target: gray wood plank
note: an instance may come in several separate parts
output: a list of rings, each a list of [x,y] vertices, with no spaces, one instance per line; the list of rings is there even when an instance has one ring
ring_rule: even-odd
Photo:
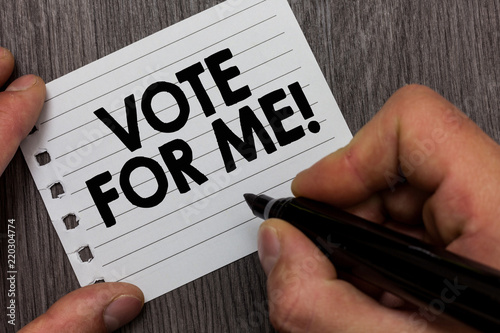
[[[352,131],[356,131],[367,122],[397,88],[410,83],[420,83],[432,87],[456,104],[496,140],[500,141],[499,101],[500,83],[500,2],[492,0],[475,1],[471,0],[370,0],[290,0],[291,5]],[[50,81],[170,25],[221,2],[216,0],[169,0],[71,2],[63,0],[3,0],[0,4],[0,44],[10,49],[17,58],[14,77],[29,73],[35,73]],[[251,255],[148,303],[139,318],[120,331],[125,332],[273,332],[268,320],[264,277],[256,255]],[[22,157],[19,152],[0,179],[0,234],[5,234],[7,218],[17,219],[18,263],[18,329],[42,313],[61,296],[79,286]],[[0,238],[0,290],[0,308],[5,309],[6,271],[6,236]],[[0,327],[6,327],[5,316],[0,314]]]

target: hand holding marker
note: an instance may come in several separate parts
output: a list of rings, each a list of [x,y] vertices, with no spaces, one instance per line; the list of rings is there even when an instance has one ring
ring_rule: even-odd
[[[297,175],[292,184],[292,192],[299,198],[283,205],[278,202],[255,211],[267,217],[280,206],[285,206],[278,215],[290,223],[277,219],[266,220],[259,229],[259,257],[268,279],[267,284],[271,322],[278,330],[318,332],[331,331],[366,332],[368,327],[377,327],[380,332],[470,332],[472,326],[488,332],[498,332],[500,315],[499,296],[500,240],[498,217],[500,213],[500,147],[452,104],[428,88],[411,84],[396,92],[370,122],[361,129],[347,146],[329,155]],[[314,199],[364,218],[364,222],[329,207],[302,198]],[[334,266],[322,255],[318,257],[318,246],[329,257]],[[410,235],[425,242],[417,241],[404,235]],[[246,196],[252,205],[255,197]],[[396,298],[384,290],[400,296]],[[337,278],[347,276],[347,281]]]
[[[244,194],[245,199],[254,215],[263,219],[280,218],[292,224],[301,231],[345,274],[358,278],[395,294],[413,303],[424,306],[443,297],[448,301],[444,312],[474,327],[482,329],[500,328],[500,272],[440,248],[434,247],[419,240],[399,233],[346,212],[306,198],[294,198],[274,199],[265,195]],[[444,293],[443,284],[449,289]]]

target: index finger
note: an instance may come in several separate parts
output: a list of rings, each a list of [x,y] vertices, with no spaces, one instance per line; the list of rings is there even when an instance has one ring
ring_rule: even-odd
[[[326,157],[297,176],[292,185],[292,189],[295,195],[308,197],[342,207],[352,206],[365,200],[375,192],[394,187],[399,182],[407,179],[412,185],[422,190],[433,193],[447,180],[453,180],[453,184],[469,184],[473,178],[476,183],[485,183],[486,178],[498,173],[498,163],[492,162],[492,156],[500,156],[497,144],[483,132],[451,103],[427,87],[412,85],[400,89],[391,97],[375,117],[358,132],[348,146]]]

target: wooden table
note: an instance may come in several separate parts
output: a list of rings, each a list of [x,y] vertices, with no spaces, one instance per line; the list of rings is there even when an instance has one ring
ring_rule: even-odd
[[[350,127],[354,133],[370,119],[396,89],[406,84],[417,83],[428,85],[452,101],[499,142],[500,136],[500,1],[488,0],[369,0],[291,0],[290,3]],[[0,4],[0,44],[10,49],[17,59],[14,77],[30,73],[38,74],[48,82],[159,30],[221,2],[217,0],[126,1],[2,0]],[[17,220],[18,329],[42,313],[59,298],[79,286],[22,156],[19,152],[0,179],[0,219],[1,231],[0,309],[6,307],[6,222],[10,217]],[[148,303],[139,318],[121,331],[126,332],[268,332],[273,330],[269,323],[266,308],[265,278],[255,253]],[[0,330],[6,327],[6,315],[0,310]]]

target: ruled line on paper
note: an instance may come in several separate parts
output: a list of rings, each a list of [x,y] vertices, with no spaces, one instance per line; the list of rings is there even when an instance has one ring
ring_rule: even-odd
[[[195,222],[188,226],[176,231],[150,243],[142,247],[128,253],[118,258],[112,260],[102,265],[102,267],[107,266],[124,258],[140,251],[148,247],[168,238],[179,233],[197,225],[216,216],[242,204],[242,203],[246,205],[246,201],[244,200],[233,205],[228,207],[223,210],[213,214],[199,221]],[[293,177],[273,186],[262,191],[262,192],[268,192],[273,189],[283,185],[292,181],[295,178]]]
[[[213,214],[203,219],[183,228],[176,231],[150,243],[149,243],[142,247],[126,254],[121,256],[121,257],[114,259],[102,265],[102,267],[103,267],[107,266],[124,258],[142,250],[148,247],[179,233],[200,224],[201,223],[229,210],[245,202],[246,201],[241,201],[237,203]],[[289,181],[292,179],[288,180]]]
[[[173,214],[189,206],[216,194],[224,191],[257,175],[263,172],[273,168],[281,164],[305,153],[310,150],[322,145],[328,142],[333,140],[333,138],[330,138],[310,148],[299,153],[282,160],[279,162],[262,169],[255,173],[238,181],[234,182],[226,187],[201,198],[190,203],[158,218],[129,231],[125,232],[118,236],[112,239],[100,244],[95,246],[96,249],[104,245],[106,245],[116,240],[134,232],[157,221]]]
[[[225,165],[211,172],[206,174],[206,176],[209,176],[215,173],[224,169],[225,169]],[[116,218],[124,215],[136,209],[138,207],[133,208],[116,215]],[[100,223],[88,228],[87,231],[104,224],[104,222]],[[198,157],[199,158],[203,157],[216,151],[216,149],[215,149],[208,152],[203,155]],[[176,188],[167,192],[167,195],[172,193],[176,191],[178,189]],[[235,159],[235,163],[239,162],[245,159],[243,157],[236,160]],[[263,148],[262,148],[257,151],[257,153],[261,152],[265,149]],[[142,183],[145,183],[154,179],[156,178],[152,178]],[[190,185],[194,183],[194,181],[190,181],[188,184]],[[135,186],[133,187],[135,188],[143,184],[139,184]],[[93,207],[96,205],[94,205],[87,208],[85,209],[88,209]],[[208,197],[204,197],[199,200],[205,199]],[[169,174],[168,170],[165,174]],[[123,192],[118,193],[123,195]],[[165,217],[164,215],[162,218]]]
[[[174,44],[180,41],[190,37],[206,29],[244,12],[265,2],[267,0],[262,0],[262,1],[241,10],[240,11],[228,16],[205,27],[195,31],[180,38],[145,54],[119,66],[101,74],[96,76],[93,78],[82,83],[76,85],[71,88],[56,95],[50,98],[45,100],[45,104],[46,103],[66,93],[82,86],[86,84],[91,82],[96,79],[102,77],[115,71],[134,62],[165,48]]]
[[[244,50],[234,54],[232,58],[235,58],[242,54],[258,47],[283,35],[284,33],[285,32],[281,32],[271,37]],[[70,133],[87,125],[98,120],[99,119],[95,118],[80,125],[74,128],[49,139],[48,138],[48,142],[50,142]],[[120,107],[113,110],[109,111],[109,114],[112,114],[120,110],[124,109],[124,107]],[[142,100],[142,97],[139,97],[136,101],[136,103]],[[142,118],[138,121],[141,121],[145,118]],[[178,82],[173,83],[178,85]],[[208,69],[204,67],[204,70]],[[225,103],[223,103],[219,105],[223,105]],[[111,135],[113,133],[111,133],[107,135]],[[90,144],[93,142],[89,143]]]
[[[116,281],[118,282],[122,281],[127,278],[131,276],[135,275],[156,265],[160,263],[170,259],[187,251],[193,248],[205,243],[222,235],[243,225],[248,223],[253,220],[258,220],[257,216],[247,220],[227,230],[209,238],[208,238],[201,242],[183,250],[178,252],[151,265],[133,273],[126,276]]]
[[[122,281],[127,278],[133,275],[137,274],[150,268],[156,265],[172,258],[193,248],[198,246],[208,241],[216,238],[247,223],[257,219],[256,217],[252,217],[252,218],[245,221],[222,232],[191,246],[152,264],[144,268],[126,276],[116,281],[118,282]],[[125,257],[156,243],[169,237],[179,232],[183,231],[191,226],[172,234],[165,237],[155,242],[154,242],[143,248],[139,249],[124,256]],[[267,192],[273,189],[283,185],[293,180],[293,177],[287,180],[261,192]],[[244,200],[239,202],[236,205],[229,207],[232,208],[246,202]],[[103,265],[103,267],[116,261],[123,258],[118,258],[113,261]],[[215,216],[221,213],[221,212],[213,215]]]
[[[67,134],[69,134],[78,129],[93,122],[97,122],[99,120],[97,117],[73,129],[63,133],[53,138],[48,140],[49,142],[59,138]],[[169,109],[170,108],[175,106],[177,104],[173,104],[163,109],[158,111],[158,113],[160,113]],[[108,113],[111,114],[109,115],[126,108],[124,107],[120,107]],[[216,87],[217,86],[213,86],[211,87],[206,89],[206,91],[208,91]],[[189,100],[197,96],[193,95],[186,99],[188,99]],[[135,101],[136,103],[142,100],[142,96],[141,98],[139,98]],[[140,118],[142,119],[138,119],[138,122],[142,122],[145,118]],[[59,158],[65,155],[64,153],[63,155],[60,155],[56,158]],[[95,139],[94,142],[99,140],[100,139]],[[128,128],[128,126],[124,126],[124,128]],[[173,83],[178,85],[178,82]]]
[[[217,151],[217,148],[207,152],[202,155],[198,156],[197,158],[193,159],[193,162]],[[116,215],[114,216],[117,218],[126,214],[138,208],[139,207],[135,207],[133,208],[123,212]],[[206,176],[209,176],[216,172],[220,171],[226,168],[223,166],[211,172],[207,173],[206,172]],[[151,178],[138,184],[133,186],[133,188],[136,188],[150,181],[155,179],[156,178]],[[178,189],[176,188],[173,189],[167,192],[167,195],[172,193],[176,191]],[[102,222],[90,228],[86,230],[88,230],[100,225],[104,224],[104,222]],[[235,163],[244,160],[243,156],[241,159],[235,160]],[[262,148],[257,151],[257,153],[261,152],[265,149],[263,148]],[[187,183],[190,185],[194,183],[194,181],[191,181]],[[170,173],[170,171],[165,172],[165,176],[166,175]],[[158,154],[150,158],[154,158],[160,154]],[[124,193],[123,192],[119,192],[119,195]],[[95,205],[88,207],[90,208],[95,206]],[[277,144],[277,141],[272,143]]]
[[[147,77],[148,77],[157,72],[175,64],[190,57],[195,54],[197,54],[211,47],[229,39],[252,28],[268,21],[276,17],[276,15],[273,15],[251,26],[246,28],[239,32],[223,39],[196,52],[175,61],[158,69],[158,70],[148,73],[137,78],[124,84],[105,93],[97,96],[66,111],[60,112],[59,114],[40,123],[41,126],[70,112],[101,98],[108,95],[113,92],[125,87]]]
[[[55,158],[57,159],[61,158],[69,154],[85,147],[89,145],[97,142],[105,138],[106,137],[115,134],[112,132],[100,138],[99,138],[92,141],[87,144],[68,152],[58,156]],[[159,114],[169,109],[176,106],[178,104],[173,104],[159,111],[155,114]],[[204,114],[201,112],[189,118],[188,121],[193,119]],[[196,97],[196,95],[191,95],[193,96],[187,97],[188,101]],[[216,87],[216,85],[213,86],[208,88],[205,90],[208,91]],[[136,121],[139,123],[145,120],[145,118],[143,118]],[[95,119],[91,121],[91,122],[99,120],[97,117]],[[122,128],[127,129],[128,125],[126,125]],[[219,105],[219,106],[224,105],[224,103],[220,104]],[[158,133],[156,135],[160,134],[162,133]],[[139,100],[135,102],[137,103]]]

